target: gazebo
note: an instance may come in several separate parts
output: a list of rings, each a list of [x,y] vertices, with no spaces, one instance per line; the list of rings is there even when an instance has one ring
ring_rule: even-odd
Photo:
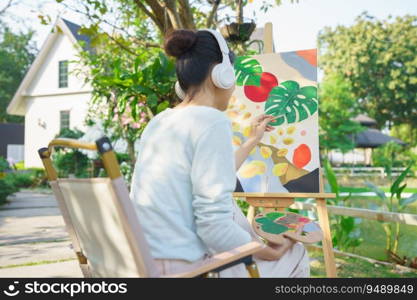
[[[372,153],[373,149],[381,146],[391,141],[393,141],[401,145],[405,145],[406,143],[397,138],[388,135],[380,131],[377,127],[377,122],[373,119],[366,115],[361,114],[351,120],[361,124],[366,129],[354,135],[350,135],[349,138],[355,143],[355,149],[346,153],[342,153],[338,151],[332,150],[330,153],[329,158],[332,162],[337,164],[346,163],[351,163],[355,165],[359,162],[363,162],[364,164],[369,166],[372,165]]]
[[[399,139],[385,134],[376,128],[377,122],[373,119],[368,116],[364,115],[359,115],[352,120],[359,123],[366,128],[366,129],[354,135],[353,138],[355,144],[355,148],[359,148],[364,149],[365,165],[371,165],[372,151],[373,149],[383,145],[391,141],[399,144],[403,146],[407,144]]]

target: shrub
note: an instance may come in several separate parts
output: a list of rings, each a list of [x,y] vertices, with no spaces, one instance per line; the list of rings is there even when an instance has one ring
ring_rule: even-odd
[[[0,205],[5,203],[7,199],[8,196],[18,191],[18,189],[5,179],[0,179]]]
[[[78,178],[84,178],[89,177],[89,170],[92,165],[92,161],[88,157],[88,156],[79,151],[80,150],[57,147],[52,155],[52,160],[57,171],[59,177],[69,177],[70,175],[74,176]],[[81,138],[84,134],[83,132],[77,129],[62,129],[56,138],[66,138],[77,139]]]
[[[8,168],[9,170],[9,164],[8,162],[4,157],[0,156],[0,173],[6,171]]]
[[[89,177],[89,169],[91,165],[91,161],[88,156],[84,154],[77,150],[71,149],[62,149],[53,153],[52,157],[52,161],[53,161],[58,173],[58,177],[67,177],[71,175],[80,178],[84,178]]]
[[[42,186],[45,187],[47,186],[47,180],[46,175],[44,170],[39,168],[32,168],[26,170],[7,173],[0,181],[0,205],[5,203],[8,196],[14,193],[19,191],[20,188],[25,188]]]
[[[18,171],[20,172],[16,172],[8,173],[4,179],[4,180],[18,189],[21,188],[27,188],[33,186],[35,182],[35,175],[33,172],[27,171]]]
[[[394,167],[406,167],[410,165],[414,167],[413,171],[417,170],[415,166],[417,162],[417,154],[413,153],[412,149],[407,149],[403,147],[392,141],[390,141],[384,145],[375,149],[373,152],[372,157],[373,165],[376,166],[385,168],[388,174],[391,174],[391,169]],[[408,175],[412,175],[411,173]]]
[[[48,181],[46,173],[44,169],[40,168],[28,168],[27,170],[31,172],[33,175],[34,180],[33,181],[33,187],[47,187],[48,185]]]

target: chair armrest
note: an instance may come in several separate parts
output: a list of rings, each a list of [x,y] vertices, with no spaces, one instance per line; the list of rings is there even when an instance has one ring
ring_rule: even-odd
[[[229,251],[223,252],[215,255],[209,258],[205,264],[199,267],[194,270],[187,272],[171,274],[165,275],[161,277],[188,278],[189,278],[198,276],[211,271],[224,265],[226,265],[243,258],[251,255],[259,251],[266,246],[258,242],[251,242],[244,245],[233,249]]]

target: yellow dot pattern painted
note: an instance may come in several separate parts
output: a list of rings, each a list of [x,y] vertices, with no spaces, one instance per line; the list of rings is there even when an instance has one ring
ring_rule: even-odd
[[[251,178],[257,175],[259,175],[264,174],[266,170],[266,166],[265,162],[257,160],[255,160],[241,167],[239,171],[239,175],[243,178]]]
[[[288,170],[288,163],[280,163],[275,165],[274,166],[272,172],[277,177],[285,175]]]
[[[266,159],[270,157],[272,153],[272,150],[268,147],[263,146],[261,147],[260,148],[260,153],[262,157]]]

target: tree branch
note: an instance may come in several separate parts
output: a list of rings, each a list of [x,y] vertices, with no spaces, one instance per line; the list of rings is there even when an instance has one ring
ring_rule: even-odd
[[[158,22],[162,24],[162,27],[159,27],[161,31],[162,34],[164,34],[169,30],[173,28],[173,26],[170,19],[169,18],[165,19],[165,8],[156,0],[144,0],[151,9],[155,16],[158,20]]]
[[[121,48],[127,52],[131,54],[136,56],[137,54],[136,52],[128,47],[124,44],[119,41],[113,36],[107,33],[105,33],[109,38]],[[161,47],[159,44],[149,43],[141,40],[133,39],[135,40],[133,41],[139,45],[146,47],[160,48]]]
[[[13,3],[11,3],[15,0],[8,0],[7,4],[0,10],[0,15],[4,14],[5,13],[7,9],[11,7]]]
[[[191,7],[188,0],[179,0],[180,7],[179,5],[180,16],[183,20],[183,24],[186,28],[191,29],[196,29],[196,28],[193,15],[192,12]]]
[[[206,27],[209,28],[211,28],[213,24],[214,18],[217,12],[220,2],[221,1],[215,1],[209,15],[207,19]]]
[[[237,21],[235,21],[239,24],[243,23],[243,2],[242,0],[238,0],[237,6],[236,9],[236,13]]]
[[[182,27],[184,27],[178,14],[176,3],[176,0],[167,0],[163,2],[165,2],[165,6],[167,10],[169,16],[174,29],[184,28]]]
[[[161,23],[161,21],[157,16],[147,9],[147,7],[140,1],[142,0],[134,0],[134,2],[139,10],[143,11],[147,16],[151,18],[151,19],[162,33],[164,30],[164,25],[163,20]]]

